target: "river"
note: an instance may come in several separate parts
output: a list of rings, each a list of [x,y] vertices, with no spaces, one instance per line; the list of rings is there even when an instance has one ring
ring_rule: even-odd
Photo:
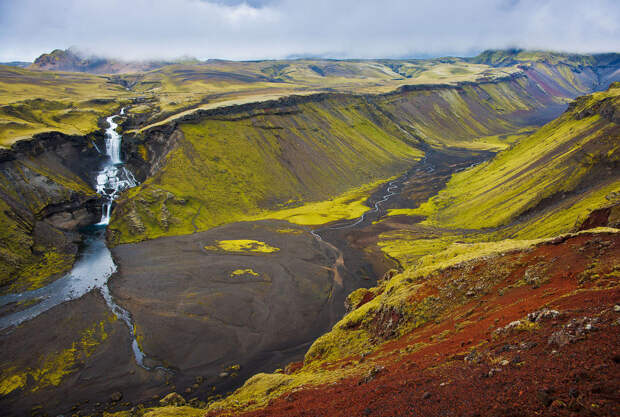
[[[22,310],[0,317],[0,330],[7,329],[32,319],[54,307],[64,302],[77,299],[94,290],[99,290],[111,311],[128,326],[136,363],[146,369],[152,369],[145,364],[146,356],[137,342],[134,325],[130,313],[116,303],[108,287],[108,280],[118,269],[105,242],[105,231],[109,222],[113,204],[122,191],[137,185],[134,175],[124,166],[121,157],[122,136],[116,131],[117,125],[114,120],[125,113],[123,108],[120,113],[107,118],[108,127],[105,132],[105,154],[101,153],[103,158],[101,169],[97,173],[94,184],[96,190],[102,197],[102,213],[99,221],[83,230],[84,238],[80,254],[71,271],[61,278],[44,287],[35,290],[0,296],[0,307],[13,303],[28,306]],[[379,213],[380,205],[398,193],[400,186],[408,177],[409,173],[389,183],[382,197],[374,203],[373,207],[357,219],[345,223],[312,230],[311,233],[322,242],[319,232],[330,229],[337,229],[354,227],[365,221],[370,213]],[[342,263],[342,254],[334,245],[324,242],[338,252],[338,258]],[[334,270],[337,275],[337,264]],[[159,366],[153,368],[163,369]]]
[[[39,315],[64,302],[77,299],[94,290],[99,290],[111,311],[127,325],[132,339],[132,346],[136,363],[146,369],[151,369],[144,364],[145,356],[138,344],[132,319],[130,313],[115,302],[107,285],[109,277],[118,269],[105,242],[105,229],[109,223],[112,206],[122,191],[137,185],[134,175],[123,165],[121,157],[121,147],[122,137],[116,130],[118,125],[114,120],[124,114],[124,107],[119,114],[105,118],[109,126],[105,132],[105,153],[102,153],[102,166],[95,178],[95,188],[102,198],[102,213],[99,222],[84,229],[82,246],[80,254],[71,271],[61,278],[44,287],[35,290],[0,296],[0,307],[13,303],[30,306],[22,310],[0,317],[0,330],[16,326]]]

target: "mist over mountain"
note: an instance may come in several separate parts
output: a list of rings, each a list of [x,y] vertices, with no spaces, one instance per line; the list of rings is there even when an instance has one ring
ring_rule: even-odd
[[[128,60],[168,60],[187,55],[199,58],[248,59],[275,59],[293,56],[311,56],[329,58],[394,58],[456,55],[471,56],[483,50],[514,47],[588,53],[613,51],[620,42],[620,12],[614,0],[595,0],[586,2],[574,0],[474,0],[469,2],[396,0],[384,4],[368,0],[358,1],[348,0],[335,2],[322,0],[306,3],[292,0],[246,1],[191,0],[83,1],[49,2],[38,0],[17,1],[0,4],[0,60],[33,60],[43,52],[74,46],[98,56]]]
[[[29,67],[35,69],[55,71],[86,72],[95,74],[112,73],[130,73],[142,71],[148,71],[154,69],[180,61],[129,61],[100,57],[93,55],[89,55],[75,49],[70,48],[65,50],[55,49],[49,53],[45,53],[36,58]],[[189,62],[191,59],[185,59],[184,62]]]

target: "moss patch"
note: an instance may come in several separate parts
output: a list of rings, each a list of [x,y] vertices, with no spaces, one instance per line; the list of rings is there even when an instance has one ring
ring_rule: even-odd
[[[264,242],[255,240],[245,239],[239,239],[237,240],[225,240],[217,241],[217,246],[206,246],[205,249],[210,250],[222,250],[230,252],[246,252],[269,253],[277,252],[281,249],[273,247]]]
[[[66,376],[71,374],[86,358],[93,354],[99,344],[107,339],[106,323],[102,321],[94,324],[82,331],[78,340],[72,342],[70,346],[57,352],[47,354],[34,361],[32,365],[21,369],[13,366],[2,371],[2,377],[0,377],[0,393],[6,395],[18,389],[28,389],[33,392],[51,386],[58,386]]]
[[[251,269],[238,269],[231,272],[230,277],[233,278],[241,276],[252,276],[256,277],[260,276],[260,274]]]

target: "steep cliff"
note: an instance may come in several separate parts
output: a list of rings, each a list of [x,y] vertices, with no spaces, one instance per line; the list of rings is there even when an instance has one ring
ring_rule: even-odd
[[[124,243],[167,235],[177,235],[205,229],[229,222],[268,216],[267,212],[329,198],[350,189],[402,172],[421,156],[427,146],[438,148],[461,147],[474,151],[503,149],[511,144],[508,134],[528,129],[560,113],[566,107],[565,102],[578,90],[545,92],[532,77],[522,73],[473,83],[467,82],[450,85],[405,86],[396,92],[383,95],[364,95],[322,94],[292,97],[258,103],[194,111],[166,124],[155,126],[127,139],[131,159],[139,170],[156,157],[161,169],[137,188],[129,191],[120,199],[110,227],[110,240],[115,243]],[[166,148],[166,158],[154,151]]]
[[[99,156],[92,144],[95,137],[68,136],[60,133],[37,134],[31,141],[19,141],[9,149],[0,149],[0,218],[2,239],[0,239],[0,283],[2,292],[37,288],[70,268],[76,255],[80,238],[77,228],[93,223],[98,211],[97,196],[91,185],[93,172],[98,162]]]

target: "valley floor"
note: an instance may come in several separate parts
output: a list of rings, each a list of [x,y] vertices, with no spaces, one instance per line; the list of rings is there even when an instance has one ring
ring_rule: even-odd
[[[339,221],[315,229],[325,241],[319,240],[311,234],[312,226],[300,226],[276,219],[235,223],[195,234],[162,238],[113,247],[112,252],[119,271],[110,281],[110,290],[118,304],[130,312],[136,324],[134,330],[148,366],[166,366],[174,372],[148,371],[135,364],[128,329],[108,311],[99,293],[59,306],[24,324],[16,331],[4,331],[0,338],[6,360],[13,364],[13,372],[25,368],[24,379],[16,381],[31,392],[26,397],[19,389],[3,398],[3,408],[11,414],[28,408],[36,411],[43,402],[45,412],[66,412],[67,404],[73,404],[73,410],[88,414],[127,409],[135,404],[156,405],[162,396],[172,391],[182,392],[190,398],[217,399],[258,372],[268,372],[302,359],[310,344],[343,317],[345,297],[357,288],[375,285],[378,278],[392,268],[398,268],[398,262],[386,256],[376,244],[377,235],[373,230],[370,242],[364,237],[379,217],[386,214],[388,209],[420,204],[436,192],[452,173],[491,155],[462,150],[450,155],[432,152],[400,179],[397,193],[358,223],[356,219]],[[387,193],[388,183],[378,186],[366,203],[368,210]],[[22,351],[39,351],[39,361],[26,363]],[[253,242],[250,246],[228,249],[217,244],[247,241]],[[69,362],[56,352],[74,351],[76,359]],[[58,398],[58,385],[71,387],[64,398]],[[100,329],[89,343],[82,342],[95,328]],[[50,326],[49,322],[71,322],[72,326]],[[410,192],[411,184],[418,184],[417,195]],[[123,395],[121,400],[112,400],[118,391]],[[274,250],[261,251],[261,245]]]
[[[524,251],[515,251],[475,261],[441,272],[422,284],[426,293],[438,291],[456,284],[463,273],[479,279],[464,284],[470,301],[441,311],[432,322],[383,345],[370,354],[353,355],[320,366],[325,370],[349,369],[362,366],[367,370],[359,375],[344,377],[335,383],[291,390],[259,410],[235,415],[252,416],[485,416],[577,415],[610,416],[620,412],[617,394],[620,366],[619,337],[620,315],[620,290],[617,285],[617,260],[620,256],[620,234],[616,232],[586,233],[542,243]],[[525,271],[536,269],[542,258],[555,260],[545,271],[545,282],[524,284],[520,281]],[[377,339],[384,338],[390,324],[384,321],[375,325]],[[404,318],[392,313],[395,323]],[[501,271],[501,279],[496,278],[497,271]],[[223,415],[215,411],[210,416]]]
[[[220,416],[453,416],[620,415],[620,332],[620,83],[565,104],[577,95],[592,91],[617,77],[617,55],[590,57],[516,53],[508,69],[458,59],[449,65],[472,68],[472,74],[447,84],[404,84],[396,90],[362,90],[333,78],[335,91],[252,102],[222,108],[210,94],[214,73],[204,73],[204,66],[174,66],[144,74],[112,78],[109,84],[103,77],[62,75],[58,85],[78,85],[85,126],[92,130],[100,115],[128,105],[118,122],[125,132],[116,160],[135,175],[139,184],[119,195],[101,246],[109,260],[105,286],[55,306],[36,317],[0,331],[0,414],[10,416],[86,415],[111,417]],[[92,225],[101,213],[101,197],[92,189],[93,174],[102,163],[103,134],[70,136],[55,132],[0,150],[0,291],[11,293],[41,287],[63,275],[75,261],[85,225]],[[46,74],[10,70],[43,99],[5,105],[5,125],[15,126],[15,113],[34,120],[20,127],[29,133],[49,124],[30,109],[53,118],[69,104],[58,102],[59,86],[37,87]],[[324,76],[301,61],[280,66],[247,63],[252,89],[289,79],[298,71],[320,85]],[[40,303],[12,294],[0,314],[4,318]],[[183,79],[187,101],[177,103],[162,94],[177,84],[168,77]],[[386,67],[408,79],[414,63],[385,62]],[[225,80],[231,77],[230,63],[211,64]],[[375,71],[374,66],[352,62],[337,65]],[[445,63],[432,60],[424,71],[436,71]],[[89,98],[88,83],[106,97]]]

